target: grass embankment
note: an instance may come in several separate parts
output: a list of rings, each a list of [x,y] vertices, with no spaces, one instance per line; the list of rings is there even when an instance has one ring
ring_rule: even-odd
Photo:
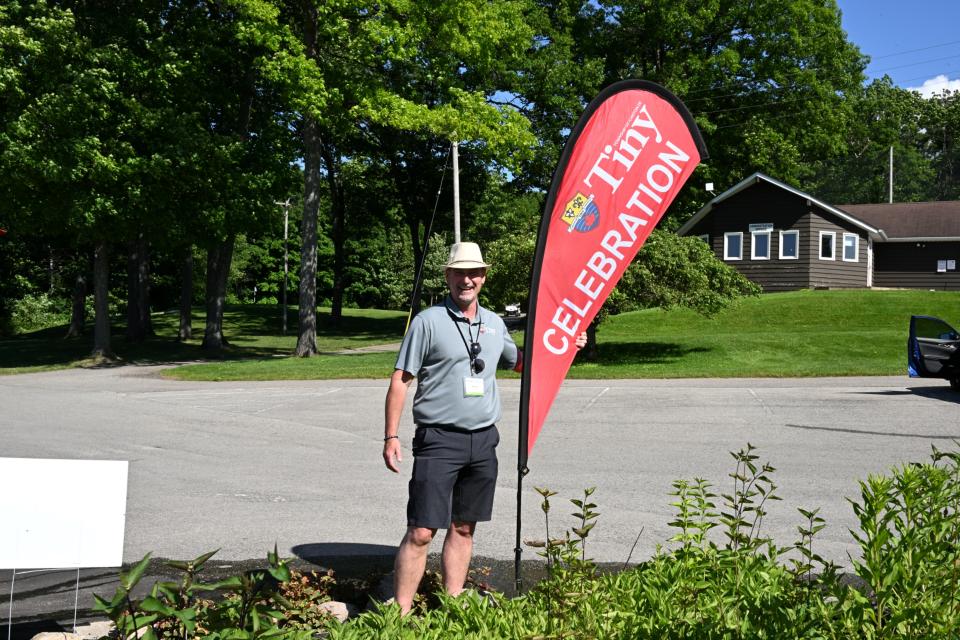
[[[911,315],[934,315],[956,325],[960,320],[960,293],[921,291],[803,291],[769,294],[746,300],[712,318],[704,318],[688,310],[648,310],[612,318],[598,329],[599,362],[574,364],[570,378],[780,377],[868,375],[894,375],[906,372],[906,343]]]
[[[750,298],[710,319],[688,310],[647,310],[609,318],[598,330],[598,361],[574,363],[568,378],[782,377],[803,376],[890,375],[905,373],[905,343],[911,314],[935,315],[953,323],[960,320],[960,294],[949,292],[909,291],[813,291],[805,290]],[[233,362],[182,367],[166,373],[174,378],[196,380],[219,380],[388,377],[396,360],[393,353],[368,353],[309,359]]]
[[[807,290],[750,298],[710,319],[687,310],[647,310],[609,318],[598,330],[598,361],[574,363],[570,378],[634,378],[892,375],[905,373],[905,346],[910,314],[936,315],[955,325],[960,321],[960,294],[953,292],[908,291],[811,291]],[[129,345],[122,339],[122,327],[114,327],[114,346],[123,361],[141,364],[215,360],[171,369],[165,375],[186,380],[229,380],[386,378],[393,368],[394,352],[337,353],[345,350],[399,342],[405,323],[404,313],[372,310],[346,310],[342,329],[330,328],[328,311],[319,315],[317,342],[323,357],[304,359],[289,357],[296,345],[296,315],[291,313],[288,336],[280,336],[276,307],[242,306],[229,309],[223,327],[233,346],[218,355],[199,349],[199,338],[183,344],[175,343],[176,314],[154,316],[157,337],[142,345]],[[0,374],[80,365],[90,348],[90,339],[62,340],[63,327],[0,341]],[[202,332],[202,315],[196,316],[195,327]]]
[[[155,335],[141,344],[130,344],[124,338],[125,324],[114,322],[112,346],[120,364],[146,365],[185,362],[210,362],[202,366],[215,368],[219,364],[247,362],[266,373],[252,379],[267,379],[279,363],[286,363],[287,374],[277,374],[278,378],[319,377],[311,372],[298,376],[292,371],[297,365],[308,364],[310,368],[327,369],[332,365],[328,357],[307,359],[289,358],[297,343],[297,313],[295,308],[288,313],[288,335],[281,335],[281,317],[278,307],[262,305],[239,305],[229,307],[224,315],[224,331],[230,345],[217,353],[201,349],[204,323],[203,311],[195,308],[193,318],[194,339],[182,342],[176,341],[180,318],[176,312],[158,313],[152,316]],[[10,338],[0,338],[0,375],[59,369],[97,364],[88,357],[92,347],[92,326],[88,326],[86,336],[65,340],[66,326],[58,326]],[[398,341],[406,322],[406,313],[392,311],[345,309],[343,327],[331,328],[329,309],[320,309],[318,313],[317,346],[323,355]],[[368,376],[379,375],[371,371]]]

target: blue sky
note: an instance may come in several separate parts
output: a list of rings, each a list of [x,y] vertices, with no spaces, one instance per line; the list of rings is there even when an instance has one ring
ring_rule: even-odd
[[[842,25],[849,37],[871,61],[866,71],[869,78],[878,78],[888,74],[897,86],[918,90],[926,96],[947,89],[960,91],[960,0],[836,0],[842,14]]]

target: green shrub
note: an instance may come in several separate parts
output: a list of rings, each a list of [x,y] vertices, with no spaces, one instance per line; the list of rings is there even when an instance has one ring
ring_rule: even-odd
[[[329,638],[343,640],[378,638],[523,638],[531,640],[562,638],[632,639],[693,638],[956,638],[960,632],[960,470],[960,455],[934,451],[931,463],[906,465],[861,484],[861,503],[853,502],[861,530],[852,533],[862,549],[863,560],[852,560],[855,571],[868,587],[862,592],[840,580],[837,567],[823,560],[815,551],[815,536],[825,525],[816,510],[800,509],[799,539],[791,546],[778,547],[761,533],[766,503],[777,499],[772,466],[758,463],[751,445],[734,454],[733,492],[718,496],[704,479],[674,482],[675,534],[653,558],[631,569],[612,574],[600,573],[586,557],[584,544],[597,515],[588,489],[583,498],[571,501],[578,509],[575,526],[558,539],[550,536],[551,491],[539,488],[548,536],[532,543],[547,560],[550,578],[514,600],[496,596],[493,603],[472,594],[454,600],[441,594],[440,606],[419,616],[400,617],[397,607],[383,607],[342,625],[328,627]],[[715,529],[723,532],[723,545],[707,534]]]
[[[58,325],[69,323],[71,310],[69,300],[54,298],[45,293],[29,294],[12,302],[10,312],[10,321],[14,333],[26,333]]]
[[[530,542],[546,560],[550,576],[524,595],[509,600],[499,593],[486,597],[469,590],[456,599],[440,592],[422,600],[417,614],[401,617],[397,605],[382,605],[343,624],[330,620],[316,605],[328,598],[330,576],[298,577],[274,552],[268,555],[269,567],[211,584],[198,583],[195,576],[212,553],[190,562],[168,563],[185,574],[181,583],[159,582],[143,600],[136,603],[129,594],[146,569],[149,556],[121,578],[121,585],[111,602],[97,597],[97,608],[116,621],[120,639],[132,639],[138,630],[145,639],[202,637],[213,640],[269,638],[350,640],[513,639],[696,639],[787,638],[873,639],[956,638],[960,635],[960,453],[933,452],[930,462],[905,465],[861,483],[861,501],[851,501],[860,527],[851,533],[862,549],[862,558],[850,560],[863,585],[859,590],[840,580],[839,570],[816,554],[816,536],[825,525],[815,510],[802,509],[797,542],[781,548],[761,532],[768,502],[778,499],[770,464],[759,464],[752,445],[735,453],[732,492],[718,495],[705,479],[679,480],[673,484],[674,534],[649,561],[616,573],[602,573],[587,556],[587,542],[599,516],[591,488],[574,500],[574,525],[561,536],[551,536],[551,490],[539,488],[546,536]],[[440,582],[426,581],[439,591]]]
[[[954,638],[960,635],[960,453],[943,453],[934,448],[930,463],[904,465],[893,469],[890,476],[870,476],[866,482],[860,481],[861,502],[851,501],[861,530],[851,532],[862,549],[862,559],[853,559],[854,570],[870,586],[870,597],[859,595],[854,624],[863,638]]]
[[[198,583],[197,576],[204,565],[217,551],[209,552],[191,561],[169,561],[167,565],[183,572],[180,583],[165,581],[155,583],[146,597],[137,602],[130,594],[142,578],[149,564],[149,554],[129,571],[120,573],[120,585],[111,601],[95,595],[95,610],[106,614],[114,623],[120,640],[155,640],[162,638],[173,640],[200,637],[216,640],[252,640],[256,638],[269,638],[277,640],[311,640],[316,628],[322,627],[327,617],[316,605],[327,599],[324,578],[313,582],[292,571],[285,560],[280,559],[275,548],[268,556],[268,567],[263,570],[254,570],[213,583]]]

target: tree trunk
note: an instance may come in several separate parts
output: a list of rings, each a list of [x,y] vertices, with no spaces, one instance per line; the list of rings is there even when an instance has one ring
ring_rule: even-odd
[[[317,242],[317,224],[320,190],[321,140],[317,124],[308,118],[304,120],[303,137],[305,152],[305,187],[304,208],[301,228],[302,240],[299,292],[299,333],[295,354],[300,357],[309,357],[317,353],[316,338],[317,315],[316,310]]]
[[[300,357],[309,357],[317,353],[316,338],[316,285],[317,263],[317,226],[322,142],[318,124],[309,116],[305,116],[302,125],[302,134],[304,155],[304,206],[301,227],[302,240],[299,291],[298,339],[295,354]],[[317,56],[317,11],[312,3],[304,3],[304,37],[305,54],[309,60]]]
[[[201,347],[205,349],[218,350],[229,344],[223,334],[223,316],[227,283],[235,238],[232,234],[223,242],[216,245],[208,250],[207,259],[206,290],[206,323],[204,337]]]
[[[344,190],[335,149],[328,145],[322,145],[323,156],[331,199],[332,219],[332,241],[334,249],[333,290],[331,304],[330,325],[336,327],[340,327],[342,319],[343,296],[346,284],[344,275],[345,263],[345,213]]]
[[[95,317],[93,357],[100,358],[114,358],[111,347],[111,343],[108,294],[109,290],[109,249],[106,241],[101,240],[96,243],[94,254],[94,297]]]
[[[73,338],[81,336],[85,328],[86,313],[86,309],[85,305],[87,292],[87,275],[81,272],[76,275],[72,295],[72,309],[70,325],[66,334],[65,338]]]
[[[131,241],[129,246],[128,269],[128,292],[126,340],[137,343],[142,342],[149,336],[153,334],[150,314],[149,289],[149,245],[144,235],[141,231],[135,241]]]
[[[181,267],[181,286],[180,297],[178,341],[184,341],[192,339],[192,309],[193,287],[193,250],[192,246],[188,246],[185,250]]]

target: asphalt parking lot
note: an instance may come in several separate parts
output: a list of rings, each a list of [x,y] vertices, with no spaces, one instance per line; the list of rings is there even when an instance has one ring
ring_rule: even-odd
[[[407,477],[387,472],[380,457],[385,380],[238,383],[186,383],[159,379],[156,367],[125,367],[0,377],[2,457],[129,460],[124,560],[129,563],[152,551],[157,558],[190,558],[219,547],[212,569],[227,572],[263,558],[273,546],[308,566],[387,566],[403,529]],[[928,458],[932,445],[949,450],[960,437],[960,397],[943,381],[921,381],[900,377],[866,378],[567,381],[563,387],[530,461],[531,474],[524,480],[524,537],[542,537],[542,517],[535,485],[558,490],[555,506],[595,485],[599,516],[587,553],[602,562],[623,563],[633,550],[632,561],[647,557],[671,536],[669,494],[674,479],[704,477],[726,492],[734,464],[728,452],[752,444],[777,469],[774,476],[782,501],[772,504],[763,528],[781,544],[792,543],[801,520],[796,508],[819,508],[828,525],[817,542],[819,553],[845,565],[856,551],[848,529],[856,524],[847,498],[858,496],[857,480],[900,463]],[[500,479],[493,523],[479,526],[475,552],[485,562],[512,567],[517,477],[515,467],[518,381],[502,382],[505,413],[501,422]],[[28,621],[72,618],[75,572],[18,574],[13,607],[16,634],[26,633]],[[83,569],[80,614],[92,602],[88,593],[112,594],[116,569]],[[10,570],[0,568],[0,603],[10,601]],[[400,431],[407,452],[412,428],[408,410]],[[565,509],[558,508],[553,525],[566,527]]]

